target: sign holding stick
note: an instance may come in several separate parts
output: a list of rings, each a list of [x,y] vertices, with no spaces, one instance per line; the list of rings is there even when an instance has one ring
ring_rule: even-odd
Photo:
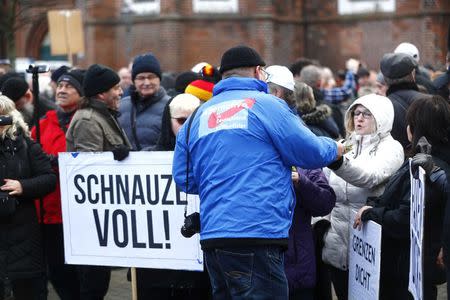
[[[65,253],[66,263],[74,264],[135,267],[189,270],[199,271],[203,270],[203,256],[200,246],[198,233],[189,239],[182,236],[180,230],[184,220],[185,195],[176,186],[172,178],[172,152],[133,152],[122,162],[113,161],[112,153],[60,153],[59,158]],[[199,202],[198,197],[190,194],[188,202],[190,212],[194,211]]]

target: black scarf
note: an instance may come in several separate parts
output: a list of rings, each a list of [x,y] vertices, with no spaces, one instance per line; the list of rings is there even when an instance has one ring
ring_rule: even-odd
[[[400,90],[412,90],[419,91],[419,89],[416,83],[412,82],[405,82],[407,83],[402,83],[389,86],[389,87],[386,93],[386,96],[388,96],[391,94]]]

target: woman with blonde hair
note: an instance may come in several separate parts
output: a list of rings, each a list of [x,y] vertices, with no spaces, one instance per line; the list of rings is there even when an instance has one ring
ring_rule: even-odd
[[[330,267],[331,277],[338,300],[348,299],[348,249],[350,229],[353,225],[352,217],[366,202],[367,198],[381,195],[385,184],[391,175],[399,169],[404,160],[403,148],[399,142],[393,139],[390,133],[394,118],[394,111],[392,103],[388,98],[373,94],[358,98],[348,109],[346,115],[346,127],[348,134],[346,145],[350,150],[338,161],[329,166],[332,171],[329,179],[329,183],[336,193],[336,204],[331,214],[331,227],[325,235],[322,253],[322,258]]]
[[[46,299],[45,270],[43,262],[42,243],[34,202],[35,198],[41,197],[53,190],[56,183],[56,177],[51,168],[49,160],[40,147],[30,139],[28,128],[24,121],[22,116],[16,109],[13,101],[4,95],[0,95],[0,243],[0,281],[4,282],[7,277],[11,283],[15,300]]]

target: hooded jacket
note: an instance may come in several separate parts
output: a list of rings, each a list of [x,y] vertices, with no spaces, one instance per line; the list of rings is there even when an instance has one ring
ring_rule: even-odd
[[[341,167],[330,174],[329,182],[336,194],[336,205],[331,214],[331,226],[324,238],[324,246],[322,254],[323,260],[329,264],[342,270],[348,270],[348,243],[350,228],[353,223],[353,216],[366,202],[367,198],[381,195],[384,189],[384,184],[393,173],[397,171],[404,161],[404,153],[401,144],[390,135],[394,118],[394,110],[390,99],[372,94],[357,99],[348,109],[346,113],[346,120],[353,117],[351,113],[356,105],[361,104],[371,112],[376,122],[376,132],[369,135],[357,135],[353,132],[346,143],[352,145],[352,150],[345,155]]]
[[[327,180],[321,169],[308,170],[298,169],[299,177],[298,185],[295,186],[296,203],[292,225],[289,232],[289,240],[288,249],[285,255],[285,271],[289,286],[290,292],[300,288],[313,288],[316,284],[316,259],[315,255],[313,231],[311,225],[311,217],[315,217],[324,216],[330,213],[334,206],[336,198],[334,191],[329,185]]]
[[[286,103],[277,97],[267,94],[267,83],[251,78],[232,77],[221,81],[213,89],[214,97],[199,108],[192,123],[188,146],[186,142],[186,130],[189,119],[178,133],[173,164],[173,173],[175,181],[182,190],[186,190],[186,158],[190,156],[188,193],[200,194],[201,242],[203,247],[224,246],[224,240],[241,239],[253,240],[251,246],[257,240],[263,243],[276,240],[283,244],[287,242],[294,206],[294,194],[291,178],[291,167],[316,168],[327,165],[337,158],[337,143],[327,137],[317,137],[302,124],[297,116],[292,113]]]

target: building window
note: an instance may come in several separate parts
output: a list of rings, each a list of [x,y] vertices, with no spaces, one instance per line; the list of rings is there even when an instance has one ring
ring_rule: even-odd
[[[124,0],[123,5],[122,11],[123,13],[127,13],[131,12],[137,14],[159,14],[160,12],[160,0]]]
[[[193,9],[194,13],[234,13],[238,12],[238,0],[193,0]]]
[[[347,14],[360,14],[364,13],[385,12],[395,12],[395,4],[396,6],[395,0],[338,0],[338,13],[342,15]]]

